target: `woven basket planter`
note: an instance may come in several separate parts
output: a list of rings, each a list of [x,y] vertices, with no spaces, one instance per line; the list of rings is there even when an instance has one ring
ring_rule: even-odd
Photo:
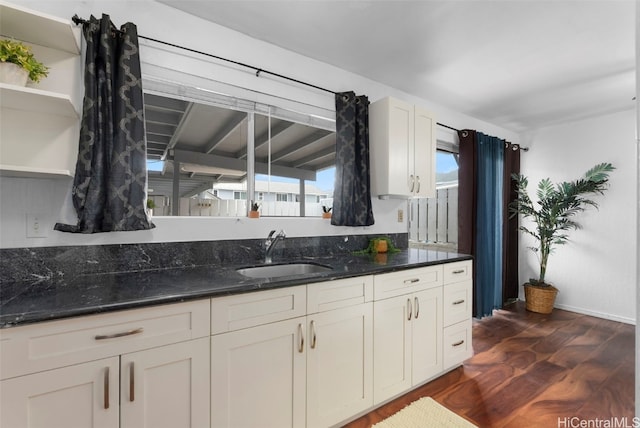
[[[533,285],[528,283],[524,285],[526,305],[526,309],[532,312],[547,314],[551,313],[554,307],[555,299],[558,292],[558,289],[550,285],[544,287]]]

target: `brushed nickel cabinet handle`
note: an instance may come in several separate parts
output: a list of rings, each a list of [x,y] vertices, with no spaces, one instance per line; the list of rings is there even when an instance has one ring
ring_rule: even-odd
[[[420,177],[418,176],[416,176],[417,182],[417,186],[416,193],[419,193],[420,191]]]
[[[412,311],[411,298],[407,299],[407,320],[410,321],[411,321],[412,317]]]
[[[458,270],[452,271],[452,274],[460,274],[465,272],[465,270],[464,269],[460,269]]]
[[[312,320],[310,324],[311,334],[311,348],[314,349],[315,349],[316,345],[316,339],[315,322],[313,321]]]
[[[451,304],[456,305],[462,304],[466,301],[463,299],[455,301]]]
[[[415,182],[414,175],[410,175],[410,179],[411,183],[410,192],[412,193],[414,192]]]
[[[405,284],[416,283],[420,281],[420,279],[418,278],[414,278],[405,280],[404,281]]]
[[[420,308],[419,307],[419,301],[418,297],[415,297],[414,299],[415,315],[415,319],[418,319],[419,315]]]
[[[129,389],[129,396],[130,402],[133,402],[135,399],[135,381],[134,366],[134,362],[131,362],[130,365]]]
[[[452,343],[452,347],[456,347],[462,345],[464,342],[464,340],[461,340],[457,342],[453,344]]]
[[[104,340],[122,337],[139,334],[143,332],[145,330],[141,327],[139,328],[126,331],[111,334],[103,335],[97,335],[93,338],[96,340]]]
[[[105,410],[110,408],[110,404],[109,397],[110,393],[110,389],[109,378],[110,371],[109,367],[105,367],[104,378],[104,384],[103,388],[104,400],[103,406]]]
[[[299,323],[298,326],[298,334],[299,338],[298,351],[299,353],[303,353],[304,349],[304,334],[303,327],[302,323]]]

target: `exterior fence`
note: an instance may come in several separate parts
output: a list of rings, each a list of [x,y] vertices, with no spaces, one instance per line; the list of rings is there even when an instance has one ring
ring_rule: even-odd
[[[203,216],[226,217],[241,217],[246,216],[247,204],[246,200],[221,199],[181,198],[180,203],[180,216]],[[300,203],[296,202],[270,201],[260,201],[260,210],[261,216],[300,216]],[[156,206],[153,211],[153,216],[164,216],[171,215],[171,211],[169,205],[163,205],[164,201],[159,198],[154,198]],[[306,216],[314,216],[321,217],[322,213],[322,203],[305,203]]]
[[[414,242],[429,244],[437,244],[457,248],[458,238],[458,185],[456,184],[438,188],[435,198],[421,199],[411,199],[409,205],[409,239]]]

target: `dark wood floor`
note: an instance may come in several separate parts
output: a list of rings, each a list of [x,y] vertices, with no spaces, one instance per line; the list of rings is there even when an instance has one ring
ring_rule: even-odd
[[[593,426],[597,425],[578,425],[579,420],[588,421],[626,417],[626,425],[609,425],[614,426],[633,426],[634,407],[635,351],[635,326],[556,309],[549,316],[527,312],[521,301],[504,310],[497,311],[494,316],[474,321],[473,334],[474,356],[461,367],[348,424],[348,428],[368,427],[391,415],[421,397],[430,396],[446,407],[482,428],[496,427],[521,428],[528,427]]]

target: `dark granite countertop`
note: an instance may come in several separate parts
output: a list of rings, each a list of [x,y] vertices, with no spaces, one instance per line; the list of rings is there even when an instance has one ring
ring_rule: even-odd
[[[407,249],[378,260],[372,256],[343,254],[323,257],[306,257],[286,262],[303,261],[331,266],[332,270],[313,274],[274,278],[248,278],[235,271],[248,264],[198,266],[119,273],[97,274],[83,274],[70,278],[45,279],[7,284],[0,286],[0,328],[7,328],[20,325],[77,316],[220,296],[310,283],[385,272],[471,259],[469,255],[420,249]],[[276,265],[280,260],[273,260]]]

